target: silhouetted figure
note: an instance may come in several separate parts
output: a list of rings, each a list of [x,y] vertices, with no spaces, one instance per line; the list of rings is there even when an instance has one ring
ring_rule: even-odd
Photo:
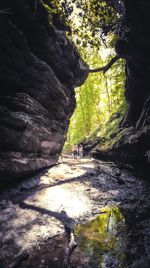
[[[74,144],[72,148],[72,155],[74,159],[77,159],[78,155],[78,145]]]
[[[82,158],[83,158],[84,154],[84,152],[83,145],[81,143],[79,146],[79,157]]]

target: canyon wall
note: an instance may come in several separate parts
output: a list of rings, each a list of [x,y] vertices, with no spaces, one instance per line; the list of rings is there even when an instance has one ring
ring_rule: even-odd
[[[119,139],[114,143],[112,147],[104,151],[99,148],[94,151],[93,154],[96,158],[103,159],[109,159],[119,161],[123,163],[129,163],[134,165],[138,170],[142,170],[148,174],[150,169],[150,30],[149,32],[150,18],[149,14],[150,6],[150,2],[147,0],[140,0],[134,1],[128,0],[124,0],[125,11],[124,18],[126,22],[126,30],[125,38],[119,39],[116,44],[116,51],[118,55],[126,60],[126,74],[125,93],[127,105],[127,111],[120,125],[120,130],[123,134],[119,136]]]
[[[37,1],[37,6],[33,9],[35,0],[0,0],[0,35],[1,39],[0,46],[0,176],[1,180],[6,180],[10,178],[15,178],[28,175],[37,170],[54,165],[57,161],[66,139],[66,134],[70,118],[75,108],[75,101],[74,88],[82,84],[86,78],[86,74],[80,68],[87,67],[80,57],[75,47],[66,37],[65,31],[59,29],[54,25],[50,25],[47,12],[41,1]]]

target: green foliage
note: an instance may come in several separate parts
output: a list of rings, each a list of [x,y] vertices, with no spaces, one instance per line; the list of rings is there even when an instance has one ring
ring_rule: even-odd
[[[123,5],[123,1],[117,0],[82,0],[84,1],[76,0],[43,0],[47,9],[52,16],[58,14],[61,21],[66,24],[70,28],[69,35],[74,41],[78,45],[82,45],[83,48],[88,46],[93,47],[99,47],[103,41],[106,45],[106,39],[105,39],[108,34],[115,33],[119,33],[120,21],[122,17],[124,7]]]
[[[89,66],[94,68],[104,66],[113,57],[114,53],[113,47],[117,37],[114,33],[116,32],[116,27],[121,17],[120,11],[123,6],[122,1],[114,0],[82,0],[84,1],[76,0],[52,0],[50,1],[46,0],[44,1],[49,14],[50,22],[59,29],[62,30],[62,25],[66,25],[65,31],[69,30],[67,33],[68,37],[75,43],[82,57],[89,65]],[[71,120],[68,133],[67,141],[65,148],[70,148],[72,144],[79,143],[84,139],[93,135],[97,128],[102,129],[110,117],[114,113],[125,103],[124,94],[124,64],[123,60],[118,60],[107,73],[95,73],[89,75],[87,80],[84,85],[76,89],[76,98],[77,106]],[[106,47],[106,41],[107,43],[107,50]]]
[[[81,87],[76,89],[76,96],[77,106],[71,120],[68,132],[68,137],[66,145],[68,149],[72,145],[70,144],[78,143],[85,139],[93,137],[99,137],[105,135],[107,131],[110,132],[108,128],[114,124],[114,122],[110,124],[108,121],[114,113],[119,112],[120,117],[115,119],[116,125],[121,121],[122,115],[125,111],[124,83],[124,61],[122,60],[117,61],[105,75],[102,73],[94,73],[89,75],[87,80]],[[95,65],[105,65],[109,60],[113,53],[111,49],[104,53],[104,47],[101,47],[99,51],[96,49],[91,49],[85,56],[86,60],[91,66],[95,67]],[[103,61],[101,55],[103,55]],[[102,129],[104,133],[101,133]]]
[[[99,148],[105,150],[112,147],[114,143],[116,143],[120,138],[125,130],[125,129],[120,128],[119,125],[121,121],[126,110],[126,107],[125,102],[123,102],[116,113],[113,114],[106,123],[106,124],[103,125],[101,129],[95,129],[95,137],[98,137],[99,139],[99,143],[97,147],[96,146],[97,150]],[[93,136],[92,134],[91,136]]]

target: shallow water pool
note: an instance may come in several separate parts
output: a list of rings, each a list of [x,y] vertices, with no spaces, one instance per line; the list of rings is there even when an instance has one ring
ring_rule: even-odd
[[[119,208],[117,207],[105,207],[100,210],[100,214],[94,219],[90,222],[82,225],[77,225],[75,231],[76,240],[77,240],[80,251],[82,254],[82,258],[84,259],[84,263],[86,268],[105,268],[109,267],[114,268],[121,268],[125,267],[126,251],[126,231],[125,220]]]

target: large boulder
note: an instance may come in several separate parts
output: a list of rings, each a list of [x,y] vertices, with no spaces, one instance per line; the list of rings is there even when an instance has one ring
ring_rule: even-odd
[[[66,37],[65,32],[49,24],[47,12],[41,1],[37,1],[37,6],[33,9],[34,0],[0,0],[0,35],[1,39],[0,46],[0,142],[0,178],[5,180],[11,178],[15,178],[28,175],[37,170],[54,165],[57,161],[66,139],[66,134],[70,118],[75,108],[75,102],[74,87],[81,85],[86,78],[87,74],[81,70],[85,64],[80,58],[75,47]]]

